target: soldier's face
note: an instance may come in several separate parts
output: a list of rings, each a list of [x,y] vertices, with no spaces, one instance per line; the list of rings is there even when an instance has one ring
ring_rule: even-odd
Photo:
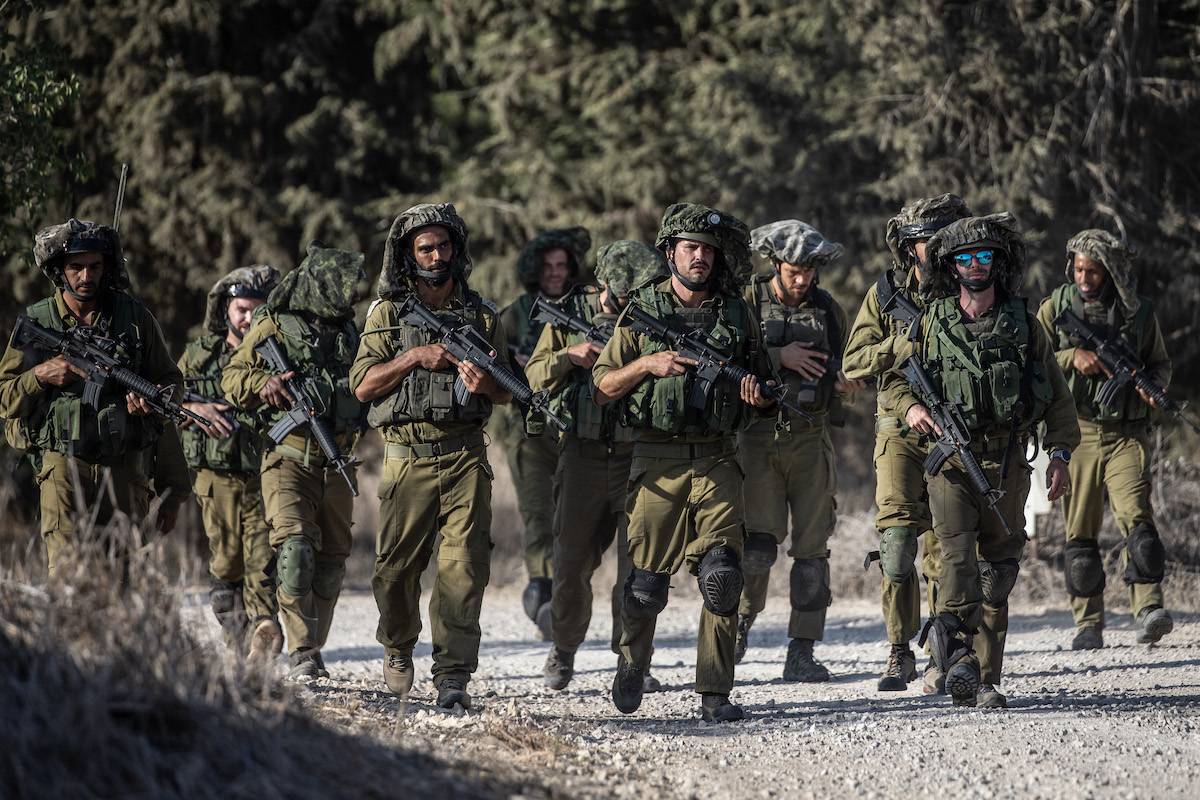
[[[417,264],[421,269],[431,271],[449,270],[453,259],[453,245],[449,233],[443,226],[429,226],[418,231],[412,241],[413,255]]]
[[[64,282],[74,295],[85,300],[93,299],[99,292],[105,269],[104,256],[100,253],[77,253],[67,255],[63,267]]]
[[[794,298],[803,298],[814,283],[817,276],[817,269],[811,266],[790,264],[786,262],[780,262],[778,272],[779,280],[784,293]]]
[[[548,297],[555,298],[559,297],[565,292],[570,270],[570,258],[568,252],[561,248],[554,248],[543,253],[539,282],[539,290]]]
[[[264,304],[264,300],[253,298],[232,298],[228,304],[227,315],[229,325],[244,335],[250,330],[254,309]]]
[[[1075,253],[1073,257],[1073,270],[1074,280],[1081,293],[1087,298],[1098,297],[1102,291],[1107,280],[1107,272],[1103,264],[1081,253]]]
[[[714,247],[706,243],[687,240],[678,240],[670,255],[678,271],[691,280],[697,282],[703,282],[708,279],[713,269],[715,262],[716,251]]]

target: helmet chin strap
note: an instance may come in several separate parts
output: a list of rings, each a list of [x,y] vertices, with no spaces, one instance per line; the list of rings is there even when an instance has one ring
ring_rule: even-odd
[[[682,285],[690,291],[701,291],[707,289],[709,285],[709,280],[699,281],[694,281],[686,277],[679,271],[672,258],[669,262],[669,267],[670,271],[675,278],[679,280]]]
[[[992,286],[995,282],[996,277],[994,271],[989,271],[988,276],[983,279],[971,279],[965,278],[960,275],[958,279],[960,284],[972,291],[982,291]]]
[[[244,335],[239,328],[231,323],[227,317],[226,324],[228,329],[230,333],[234,335],[236,339],[240,341],[244,339]]]

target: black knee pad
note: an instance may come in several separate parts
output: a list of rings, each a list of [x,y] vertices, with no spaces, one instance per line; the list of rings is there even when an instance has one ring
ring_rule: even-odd
[[[1019,562],[1015,559],[1005,559],[998,561],[979,560],[978,565],[982,593],[984,602],[993,607],[999,607],[1005,605],[1019,574]]]
[[[668,600],[670,574],[659,573],[633,568],[626,580],[624,589],[623,602],[624,611],[629,617],[637,619],[650,619],[655,617],[666,607]]]
[[[748,575],[760,575],[768,573],[776,561],[778,556],[779,545],[774,535],[760,532],[751,532],[746,535],[742,564],[743,572]]]
[[[744,580],[740,563],[736,553],[728,548],[721,546],[713,548],[706,553],[701,562],[698,577],[698,584],[706,609],[715,615],[727,617],[736,613],[744,584]]]
[[[1096,540],[1067,540],[1064,553],[1064,573],[1068,594],[1077,597],[1095,597],[1103,594],[1106,579],[1102,560]]]
[[[548,578],[531,578],[522,595],[522,604],[527,617],[532,621],[536,621],[537,615],[543,605],[551,601],[552,593],[552,580]]]
[[[1165,549],[1155,527],[1149,523],[1139,523],[1130,530],[1125,542],[1127,555],[1124,579],[1127,584],[1147,584],[1160,583],[1164,577],[1166,557]]]
[[[215,615],[220,619],[224,615],[234,611],[238,604],[242,589],[242,584],[237,582],[224,581],[213,579],[211,583],[209,592],[210,604]]]
[[[812,559],[794,559],[790,574],[790,599],[793,610],[802,612],[815,611],[830,606],[831,600],[829,561],[827,557]]]

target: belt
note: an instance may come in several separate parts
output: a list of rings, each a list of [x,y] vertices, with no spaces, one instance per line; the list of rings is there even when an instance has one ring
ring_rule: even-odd
[[[422,458],[429,458],[481,447],[485,445],[484,435],[480,432],[475,432],[464,436],[444,439],[432,442],[410,444],[388,443],[385,446],[384,460]]]
[[[682,460],[690,460],[727,455],[733,455],[736,451],[736,444],[730,440],[692,444],[655,443],[651,442],[635,442],[633,454],[634,458],[643,457]]]

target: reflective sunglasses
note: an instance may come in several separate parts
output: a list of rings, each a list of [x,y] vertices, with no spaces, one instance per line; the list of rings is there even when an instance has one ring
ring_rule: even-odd
[[[955,263],[961,267],[969,267],[974,259],[982,266],[988,266],[992,264],[994,257],[994,251],[990,250],[981,250],[974,253],[959,253],[954,256]]]

